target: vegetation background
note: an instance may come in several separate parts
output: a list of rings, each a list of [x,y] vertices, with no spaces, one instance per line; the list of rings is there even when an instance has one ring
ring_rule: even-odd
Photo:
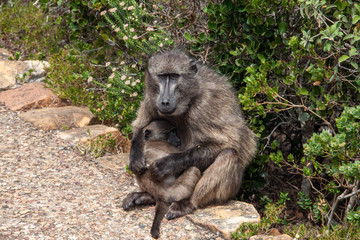
[[[360,35],[360,2],[350,0],[185,0],[10,0],[0,2],[0,46],[14,52],[15,60],[32,59],[48,60],[51,64],[46,82],[58,95],[74,104],[89,106],[100,121],[116,126],[127,136],[131,137],[131,123],[142,98],[143,74],[148,56],[160,50],[180,45],[201,62],[209,65],[221,74],[226,75],[236,91],[249,124],[259,137],[257,157],[247,169],[243,187],[237,198],[255,204],[264,216],[260,224],[243,226],[232,235],[236,239],[246,239],[253,234],[265,232],[275,227],[297,239],[360,239],[360,204],[359,200],[360,160],[360,71],[359,67]]]

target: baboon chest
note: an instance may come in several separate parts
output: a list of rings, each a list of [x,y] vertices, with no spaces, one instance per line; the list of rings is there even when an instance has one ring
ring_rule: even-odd
[[[177,135],[181,141],[180,150],[184,150],[193,147],[194,141],[193,131],[192,131],[191,127],[188,123],[186,116],[179,116],[175,117],[170,117],[165,119],[169,121],[174,125],[175,125],[177,130],[176,131]]]

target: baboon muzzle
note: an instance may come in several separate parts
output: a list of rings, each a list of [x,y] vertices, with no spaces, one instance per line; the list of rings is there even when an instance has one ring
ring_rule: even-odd
[[[173,113],[176,109],[177,104],[174,91],[176,83],[170,80],[170,75],[166,76],[166,80],[160,83],[162,86],[160,92],[160,96],[157,104],[158,108],[161,113],[169,114]]]
[[[164,94],[163,95],[161,104],[165,106],[169,105],[170,101],[169,86],[170,88],[169,83],[169,76],[167,76],[166,82],[164,90]]]

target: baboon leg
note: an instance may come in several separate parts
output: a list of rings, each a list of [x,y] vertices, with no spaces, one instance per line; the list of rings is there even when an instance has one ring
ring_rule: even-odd
[[[182,200],[182,199],[189,198],[191,195],[196,185],[201,177],[201,173],[199,169],[195,167],[191,167],[178,177],[176,181],[172,186],[168,188],[167,195],[165,201],[169,203]]]
[[[139,205],[151,205],[155,204],[155,201],[151,195],[146,192],[134,192],[129,194],[128,194],[122,203],[122,206],[124,210],[130,210],[136,206]]]
[[[152,195],[152,196],[156,195],[163,196],[166,194],[167,190],[161,183],[153,181],[149,172],[150,171],[145,171],[145,173],[144,174],[140,176],[136,176],[136,181],[138,185],[141,192],[146,192]]]
[[[172,219],[183,216],[192,212],[197,208],[205,206],[211,203],[222,203],[234,197],[237,193],[240,187],[244,168],[237,152],[233,149],[224,149],[217,157],[212,165],[211,165],[204,171],[203,175],[195,187],[194,191],[190,199],[172,203],[166,216],[167,219]]]
[[[233,149],[224,149],[218,156],[215,161],[208,169],[204,171],[203,177],[201,178],[196,186],[193,194],[191,197],[191,202],[196,208],[200,208],[212,203],[223,203],[236,196],[236,195],[240,188],[243,175],[245,168],[240,158],[238,153]]]
[[[160,232],[160,228],[161,222],[165,215],[168,210],[169,206],[168,204],[162,201],[157,201],[156,204],[155,215],[151,229],[151,234],[153,238],[159,238]]]

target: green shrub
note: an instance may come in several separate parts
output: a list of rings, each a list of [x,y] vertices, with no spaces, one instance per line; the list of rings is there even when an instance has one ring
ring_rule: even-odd
[[[359,66],[360,34],[359,30],[360,18],[360,4],[356,1],[305,0],[291,1],[276,0],[262,1],[255,0],[239,1],[226,0],[219,4],[210,2],[204,10],[208,14],[207,31],[199,35],[189,33],[185,34],[192,50],[198,54],[206,55],[208,60],[214,64],[219,72],[230,77],[230,81],[239,93],[239,99],[252,129],[259,135],[259,154],[249,168],[244,180],[244,188],[253,187],[253,182],[266,183],[260,180],[269,176],[263,164],[281,166],[284,170],[275,170],[286,177],[289,172],[300,176],[292,183],[299,186],[304,177],[311,181],[307,188],[303,183],[302,188],[314,193],[309,196],[314,204],[318,204],[320,200],[314,197],[320,193],[323,201],[327,202],[329,206],[312,205],[309,211],[319,219],[326,219],[336,207],[336,203],[331,197],[342,192],[336,192],[336,188],[343,184],[349,187],[358,176],[356,171],[359,146],[351,143],[359,142],[357,132],[345,133],[340,119],[334,121],[344,110],[344,114],[360,103],[360,71]],[[318,152],[329,154],[328,162],[339,162],[326,167],[322,158],[309,159],[306,142],[315,133],[320,133],[324,128],[328,130],[313,137],[313,143],[318,142]],[[346,117],[347,125],[354,126],[352,130],[357,130],[357,117]],[[331,141],[332,145],[325,148],[325,144],[318,141],[323,138],[328,138],[320,141]],[[344,176],[351,182],[339,184],[338,180]],[[336,182],[336,186],[331,186],[332,182]],[[315,185],[321,187],[310,188]]]
[[[65,48],[60,51],[52,55],[49,60],[50,65],[46,79],[47,86],[51,88],[58,96],[64,99],[68,99],[72,104],[79,105],[93,105],[95,101],[96,97],[95,91],[89,91],[89,88],[94,85],[89,82],[91,68],[81,55],[78,50],[69,48]]]
[[[275,227],[280,224],[287,224],[286,216],[284,215],[284,211],[286,208],[286,202],[291,199],[288,198],[288,193],[282,193],[281,191],[278,202],[277,200],[274,204],[272,200],[265,196],[262,200],[264,204],[263,215],[265,215],[261,218],[260,223],[255,224],[247,223],[242,224],[232,235],[232,239],[249,239],[249,237],[263,233],[267,232],[271,228]]]
[[[155,14],[151,14],[151,7],[133,0],[119,1],[114,1],[108,0],[109,8],[100,12],[109,24],[114,34],[113,38],[109,36],[109,40],[115,43],[121,48],[117,52],[118,64],[113,64],[109,63],[108,67],[111,71],[110,75],[106,81],[95,81],[105,92],[106,98],[97,104],[97,114],[101,120],[109,120],[117,124],[124,134],[132,133],[130,123],[136,118],[136,111],[142,98],[144,71],[145,62],[150,53],[158,51],[161,47],[165,47],[174,44],[170,37],[159,23],[155,23],[161,18]]]
[[[314,169],[308,175],[310,178],[321,179],[318,186],[313,188],[322,193],[323,200],[337,198],[331,206],[331,211],[329,215],[328,225],[331,224],[334,213],[338,210],[337,205],[341,201],[345,199],[351,199],[345,205],[345,209],[341,211],[341,215],[353,222],[360,224],[358,213],[350,211],[358,204],[355,201],[359,192],[360,166],[360,149],[359,145],[360,139],[360,106],[355,107],[346,107],[339,118],[336,119],[336,124],[338,131],[336,135],[326,130],[318,134],[314,134],[304,146],[304,153],[308,160],[313,163]]]
[[[61,39],[64,35],[64,32],[54,23],[54,17],[44,14],[42,10],[30,3],[18,0],[13,4],[3,4],[0,8],[0,45],[1,45],[11,51],[20,53],[23,58],[29,59],[29,58],[42,60],[58,50]]]

